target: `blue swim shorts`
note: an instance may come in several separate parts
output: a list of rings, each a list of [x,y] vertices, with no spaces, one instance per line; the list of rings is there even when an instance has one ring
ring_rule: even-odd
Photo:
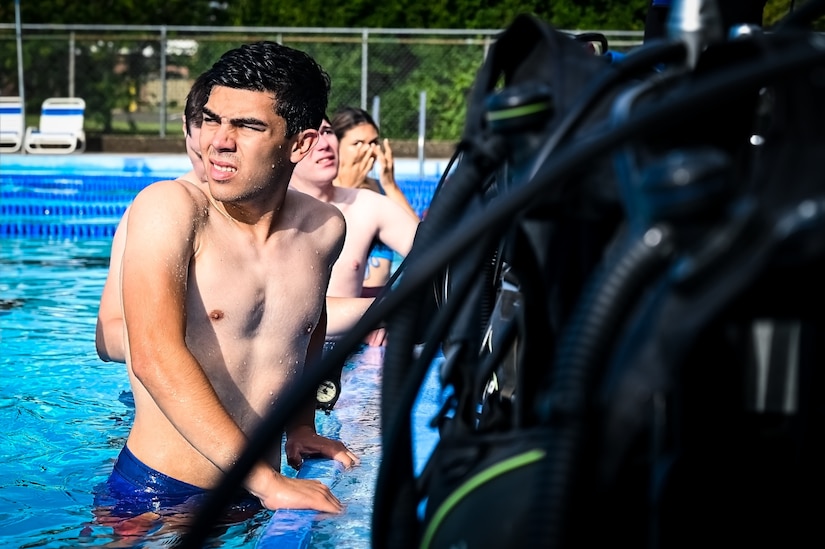
[[[112,507],[111,514],[123,517],[136,516],[147,512],[164,513],[192,512],[203,502],[208,490],[180,481],[151,468],[137,459],[125,444],[116,461],[112,472],[107,481],[95,491],[95,505],[99,507]],[[245,490],[240,490],[231,506],[233,511],[256,511],[262,509],[260,500]]]

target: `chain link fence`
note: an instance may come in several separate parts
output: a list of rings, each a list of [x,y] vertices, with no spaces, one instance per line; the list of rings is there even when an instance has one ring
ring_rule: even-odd
[[[372,112],[379,122],[382,134],[392,139],[450,141],[459,139],[466,113],[466,97],[489,48],[500,30],[462,30],[218,27],[59,25],[23,24],[18,42],[15,25],[0,25],[0,95],[22,95],[25,99],[27,118],[35,126],[43,99],[59,96],[77,96],[86,99],[86,132],[168,135],[178,135],[185,97],[194,79],[228,49],[256,40],[272,40],[308,52],[327,70],[332,82],[328,114],[343,106],[359,106]],[[603,31],[612,50],[625,51],[641,43],[642,31]],[[21,90],[18,80],[22,72],[24,84]]]

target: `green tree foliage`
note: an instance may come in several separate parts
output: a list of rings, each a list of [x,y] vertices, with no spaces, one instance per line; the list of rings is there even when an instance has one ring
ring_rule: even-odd
[[[20,0],[21,19],[27,23],[81,24],[179,25],[183,26],[224,25],[300,27],[331,27],[497,29],[504,28],[518,13],[533,13],[561,29],[611,29],[642,30],[649,0],[398,0],[377,4],[371,0],[304,0],[299,3],[259,0]],[[765,24],[770,24],[809,0],[767,0],[765,8]],[[0,23],[14,23],[14,0],[3,0],[0,4]]]
[[[383,3],[366,0],[305,0],[299,3],[277,2],[270,0],[227,0],[223,2],[208,0],[20,0],[21,18],[26,23],[78,24],[185,25],[222,25],[305,27],[332,27],[497,29],[504,28],[519,13],[534,13],[560,28],[570,29],[599,28],[642,29],[648,0],[556,0],[552,2],[533,0],[401,0]],[[5,0],[0,5],[0,23],[14,23],[14,0]]]
[[[776,23],[788,14],[791,9],[797,8],[811,0],[767,0],[763,12],[763,26],[769,27]],[[814,30],[825,31],[825,18],[821,18],[817,21],[813,23]]]
[[[207,0],[88,0],[84,1],[72,0],[20,0],[21,20],[26,23],[60,24],[143,25],[209,25],[214,23],[214,16],[221,12],[209,6],[213,3]],[[14,0],[4,0],[0,5],[0,23],[14,23]]]
[[[648,0],[568,0],[552,2],[533,0],[397,0],[380,4],[370,0],[306,0],[298,4],[265,0],[236,0],[228,4],[228,20],[237,25],[329,27],[493,29],[503,29],[518,13],[532,13],[549,21],[558,27],[568,29],[599,28],[642,29]]]

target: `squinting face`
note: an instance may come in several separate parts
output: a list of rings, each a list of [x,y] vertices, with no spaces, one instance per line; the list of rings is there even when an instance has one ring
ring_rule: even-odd
[[[274,112],[271,93],[215,86],[212,90],[207,103],[203,109],[203,121],[200,138],[201,151],[204,157],[205,173],[213,197],[223,202],[238,202],[273,196],[272,191],[280,187],[286,188],[292,169],[291,161],[297,163],[304,156],[309,134],[317,139],[317,131],[302,131],[295,138],[285,138],[286,121]]]
[[[339,158],[342,163],[347,164],[351,164],[355,162],[359,148],[367,144],[376,147],[379,145],[379,134],[375,127],[368,123],[364,123],[353,127],[343,134],[340,140],[339,153]]]
[[[319,141],[305,158],[296,164],[293,174],[293,178],[310,183],[328,183],[336,178],[338,170],[338,140],[328,121],[323,121],[319,129]]]

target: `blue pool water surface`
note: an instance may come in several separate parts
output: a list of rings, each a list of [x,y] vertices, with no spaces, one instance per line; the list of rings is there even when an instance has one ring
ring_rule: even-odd
[[[110,527],[97,523],[92,512],[94,487],[106,479],[129,431],[133,413],[125,365],[100,362],[94,350],[94,332],[99,297],[107,271],[111,232],[52,230],[52,234],[0,234],[0,425],[0,547],[21,547],[168,546],[178,535],[161,527],[147,536],[125,539]],[[361,466],[343,472],[324,463],[313,464],[300,474],[318,475],[348,507],[341,516],[262,511],[250,519],[228,526],[211,547],[273,547],[351,548],[369,547],[372,496],[381,454],[379,420],[380,383],[383,349],[364,347],[350,358],[342,374],[343,394],[331,415],[317,414],[318,432],[343,440],[362,458]],[[120,186],[95,189],[96,177],[67,172],[35,173],[43,187],[14,180],[0,162],[0,207],[10,204],[14,192],[41,192],[50,197],[26,199],[44,206],[82,203],[89,193],[103,197],[88,203],[99,206],[108,198],[127,198],[134,189],[129,175],[120,175]],[[415,410],[416,464],[420,469],[437,439],[437,434],[426,425],[438,407],[437,358]],[[63,226],[68,214],[31,213],[25,221],[9,223],[9,211],[0,211],[1,226]],[[96,219],[76,213],[77,225],[114,227],[118,213]],[[283,474],[296,475],[295,471],[285,464]],[[175,163],[172,176],[183,173]],[[152,169],[152,179],[162,172]],[[69,196],[61,203],[60,194]]]

